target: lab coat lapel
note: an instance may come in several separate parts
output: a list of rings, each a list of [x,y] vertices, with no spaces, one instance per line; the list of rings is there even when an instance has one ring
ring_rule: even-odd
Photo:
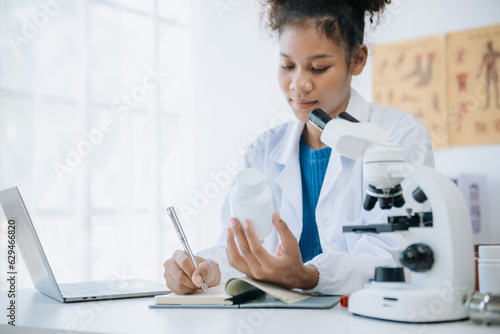
[[[303,212],[302,205],[302,192],[301,175],[299,159],[299,141],[305,124],[299,121],[295,121],[288,134],[276,145],[270,157],[275,162],[284,166],[276,178],[276,183],[282,189],[281,209],[280,213],[281,217],[286,223],[296,238],[299,240],[302,228],[302,216]]]
[[[348,113],[355,118],[360,122],[369,122],[369,105],[359,93],[355,90],[351,88],[351,95],[346,111]]]

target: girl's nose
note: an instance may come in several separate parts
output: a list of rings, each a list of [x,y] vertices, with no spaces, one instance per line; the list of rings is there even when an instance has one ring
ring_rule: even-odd
[[[291,91],[292,90],[293,90],[301,92],[309,92],[312,90],[313,86],[312,82],[311,82],[307,76],[302,75],[298,74],[300,75],[295,76],[291,82],[289,87]]]

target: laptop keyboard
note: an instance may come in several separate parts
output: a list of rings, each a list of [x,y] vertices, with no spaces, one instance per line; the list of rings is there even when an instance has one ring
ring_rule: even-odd
[[[62,295],[67,297],[103,296],[125,294],[146,291],[151,291],[151,286],[147,286],[147,283],[141,281],[127,280],[122,282],[110,281],[101,281],[78,283],[61,284],[59,285]]]

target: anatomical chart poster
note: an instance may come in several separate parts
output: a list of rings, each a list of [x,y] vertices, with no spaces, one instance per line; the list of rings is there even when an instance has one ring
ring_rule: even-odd
[[[446,82],[446,59],[445,40],[443,36],[414,40],[391,44],[373,46],[372,50],[373,56],[373,76],[374,80],[373,91],[374,101],[382,105],[396,108],[411,113],[423,122],[431,134],[432,145],[434,149],[443,148],[449,146],[448,130],[448,116]]]
[[[500,91],[499,87],[500,65],[500,25],[455,33],[447,35],[448,88],[450,112],[449,119],[449,128],[450,144],[459,146],[466,145],[475,145],[500,143]]]

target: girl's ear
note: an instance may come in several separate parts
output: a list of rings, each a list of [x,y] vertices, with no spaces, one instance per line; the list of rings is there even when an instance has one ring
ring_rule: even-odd
[[[351,75],[356,75],[354,76],[360,75],[363,70],[365,66],[367,61],[368,51],[367,47],[364,44],[353,50],[351,58]]]

